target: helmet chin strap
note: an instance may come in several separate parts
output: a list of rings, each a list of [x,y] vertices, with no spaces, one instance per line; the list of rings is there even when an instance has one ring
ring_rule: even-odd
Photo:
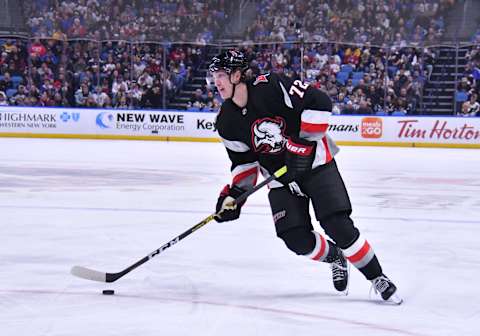
[[[233,86],[232,93],[230,99],[233,99],[235,92],[236,87],[239,83],[236,84],[232,82],[231,78],[232,74],[230,74],[229,79],[230,82]]]

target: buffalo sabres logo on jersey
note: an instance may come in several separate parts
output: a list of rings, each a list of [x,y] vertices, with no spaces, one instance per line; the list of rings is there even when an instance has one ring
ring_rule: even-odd
[[[279,153],[284,149],[284,145],[286,140],[284,136],[285,124],[284,118],[278,117],[274,118],[267,118],[259,119],[254,122],[252,126],[252,142],[254,146],[256,152],[271,153]]]
[[[268,83],[268,76],[271,74],[267,73],[266,74],[258,75],[253,83],[254,87],[255,86],[260,83]]]

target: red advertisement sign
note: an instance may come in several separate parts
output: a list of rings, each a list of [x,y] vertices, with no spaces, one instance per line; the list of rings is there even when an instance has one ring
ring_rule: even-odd
[[[379,138],[382,136],[383,130],[383,123],[381,118],[375,117],[364,117],[366,118],[362,118],[361,125],[361,134],[362,138]]]

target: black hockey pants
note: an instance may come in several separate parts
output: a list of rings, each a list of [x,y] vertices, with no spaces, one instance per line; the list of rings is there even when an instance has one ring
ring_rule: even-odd
[[[309,212],[310,200],[312,203],[316,218],[328,236],[341,248],[345,248],[351,245],[359,236],[359,232],[350,218],[351,211],[351,203],[346,189],[334,159],[327,164],[317,167],[299,183],[302,190],[308,197],[301,197],[292,194],[287,187],[270,189],[269,199],[275,225],[277,236],[284,240],[289,248],[299,254],[309,253],[314,243],[311,233],[313,229]]]

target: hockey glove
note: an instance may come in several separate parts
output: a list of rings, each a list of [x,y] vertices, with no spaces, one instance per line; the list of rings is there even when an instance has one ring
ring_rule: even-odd
[[[287,150],[285,160],[287,168],[287,173],[284,180],[290,189],[291,192],[299,196],[306,196],[301,190],[297,181],[300,181],[302,177],[311,171],[313,162],[315,158],[316,148],[316,142],[308,141],[308,140],[296,137],[290,137],[287,142],[286,147]]]
[[[222,222],[234,220],[238,219],[240,215],[241,209],[244,203],[231,205],[233,201],[246,191],[245,190],[235,185],[232,187],[226,185],[221,192],[218,198],[216,206],[216,212],[218,215],[214,217],[217,222]]]

